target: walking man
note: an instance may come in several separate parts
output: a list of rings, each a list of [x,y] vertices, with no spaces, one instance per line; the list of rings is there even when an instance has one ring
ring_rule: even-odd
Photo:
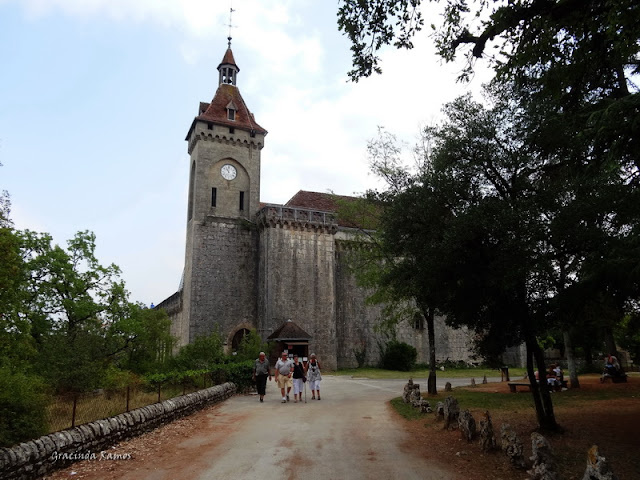
[[[264,397],[266,393],[266,388],[267,376],[270,382],[272,380],[269,363],[264,352],[259,352],[259,358],[255,362],[253,372],[253,379],[256,383],[258,393],[260,397],[260,402],[263,402]]]
[[[293,362],[288,359],[288,355],[286,351],[283,351],[280,359],[276,362],[275,369],[275,373],[276,381],[281,390],[282,398],[282,403],[289,401],[289,393],[292,387]]]

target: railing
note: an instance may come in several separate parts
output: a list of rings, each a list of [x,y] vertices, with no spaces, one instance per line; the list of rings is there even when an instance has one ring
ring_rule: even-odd
[[[258,218],[264,221],[277,220],[317,224],[315,225],[332,226],[337,225],[336,214],[332,212],[322,211],[296,207],[289,207],[281,205],[267,205],[258,212]]]

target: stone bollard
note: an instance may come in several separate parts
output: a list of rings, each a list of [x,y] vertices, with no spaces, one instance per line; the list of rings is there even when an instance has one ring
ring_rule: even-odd
[[[444,419],[444,403],[442,402],[438,402],[436,406],[436,411],[437,419],[440,420]]]
[[[582,480],[618,480],[611,470],[605,458],[599,455],[598,449],[597,445],[593,445],[588,452],[587,461],[587,466]]]
[[[433,411],[430,405],[429,401],[428,401],[425,399],[422,400],[421,408],[421,412],[424,413],[432,413]]]
[[[412,378],[410,378],[404,388],[403,394],[402,398],[403,398],[404,403],[410,403],[410,395],[413,389],[413,382]]]
[[[469,442],[471,442],[475,436],[476,432],[476,424],[475,420],[471,414],[469,410],[464,410],[459,413],[458,424],[462,437]]]
[[[483,377],[482,384],[486,384],[488,383],[486,373]]]
[[[419,406],[422,399],[420,391],[420,385],[418,384],[413,384],[413,388],[409,395],[409,400],[411,404],[415,407]]]
[[[514,430],[512,430],[509,424],[502,424],[501,429],[501,448],[509,458],[510,462],[515,468],[522,469],[526,469],[525,459],[523,453],[523,445]]]
[[[532,449],[533,455],[529,458],[533,463],[532,468],[526,472],[530,475],[530,480],[557,480],[558,476],[556,472],[551,447],[547,439],[537,432],[531,433]]]
[[[491,418],[488,410],[483,415],[484,418],[480,420],[479,424],[480,432],[480,445],[483,452],[488,452],[496,449],[497,445],[496,440],[493,429]]]
[[[444,391],[446,392],[450,392],[452,391],[452,387],[450,382],[446,382]]]
[[[448,429],[451,427],[455,428],[457,424],[458,419],[460,410],[459,409],[459,405],[456,399],[452,396],[448,396],[445,400],[443,409],[444,413],[444,422],[445,420],[444,428]]]

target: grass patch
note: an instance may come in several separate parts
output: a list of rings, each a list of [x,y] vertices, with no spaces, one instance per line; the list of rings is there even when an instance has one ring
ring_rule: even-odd
[[[429,369],[418,369],[407,372],[403,371],[388,370],[370,367],[350,369],[340,369],[333,373],[339,375],[373,379],[390,379],[427,378],[429,375]],[[500,371],[496,369],[484,368],[452,368],[443,371],[437,370],[437,377],[444,378],[475,378],[477,383],[481,381],[484,375],[488,377],[500,377]],[[522,378],[525,372],[525,368],[510,368],[509,373],[512,378]]]
[[[406,419],[411,420],[416,420],[424,417],[429,414],[421,413],[420,409],[414,407],[408,403],[404,403],[402,397],[398,397],[391,400],[390,402],[392,406],[400,415]]]

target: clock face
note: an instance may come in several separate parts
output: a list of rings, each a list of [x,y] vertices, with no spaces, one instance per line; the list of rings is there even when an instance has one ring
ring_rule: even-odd
[[[232,180],[236,178],[237,174],[236,168],[233,166],[229,164],[225,164],[221,169],[221,174],[224,179],[228,180]]]

